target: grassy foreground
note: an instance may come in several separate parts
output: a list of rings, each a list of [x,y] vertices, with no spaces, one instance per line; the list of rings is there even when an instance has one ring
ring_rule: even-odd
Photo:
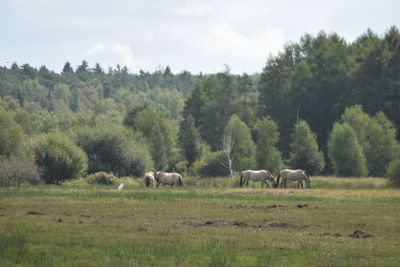
[[[124,189],[118,193],[114,187],[88,185],[79,181],[59,186],[40,186],[20,188],[0,188],[0,266],[203,266],[395,266],[400,264],[400,190],[386,189],[386,180],[378,178],[349,179],[322,177],[313,179],[313,189],[261,189],[259,184],[246,188],[235,187],[236,179],[186,179],[187,186],[180,188],[145,188],[140,180],[130,182],[126,180]]]

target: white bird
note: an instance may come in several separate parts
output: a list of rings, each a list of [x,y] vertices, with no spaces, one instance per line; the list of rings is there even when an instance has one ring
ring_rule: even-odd
[[[121,191],[123,189],[124,185],[123,183],[119,185],[117,191]]]

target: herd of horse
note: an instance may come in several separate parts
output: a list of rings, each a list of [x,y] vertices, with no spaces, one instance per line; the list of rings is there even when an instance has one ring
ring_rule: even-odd
[[[309,174],[304,170],[299,169],[295,170],[289,169],[285,169],[280,171],[276,178],[267,170],[248,170],[242,171],[240,175],[240,179],[239,183],[242,188],[245,183],[248,187],[249,181],[261,182],[261,187],[268,186],[268,182],[270,182],[272,187],[275,188],[281,187],[282,188],[287,188],[288,181],[293,182],[298,182],[297,188],[303,187],[303,181],[305,181],[307,188],[311,188],[311,179]],[[144,182],[147,187],[152,186],[156,181],[156,186],[162,185],[177,186],[183,186],[183,180],[182,176],[178,173],[171,173],[160,171],[156,171],[152,172],[147,172],[144,176]]]

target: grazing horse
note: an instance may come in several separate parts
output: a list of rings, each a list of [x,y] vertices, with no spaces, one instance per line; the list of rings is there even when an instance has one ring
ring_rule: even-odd
[[[248,187],[249,180],[256,181],[261,181],[261,185],[263,189],[265,183],[268,186],[267,180],[271,182],[273,188],[274,186],[275,188],[275,179],[271,173],[267,170],[256,170],[258,171],[250,170],[245,170],[247,171],[242,171],[240,177],[240,185],[242,188],[245,183]]]
[[[285,169],[280,171],[277,177],[277,181],[276,186],[277,188],[279,185],[279,179],[282,178],[282,180],[280,186],[286,188],[287,188],[287,181],[298,181],[298,187],[299,189],[300,185],[303,187],[302,181],[304,180],[306,183],[307,188],[311,188],[311,179],[308,173],[304,170],[299,169],[295,170],[287,169]]]
[[[154,174],[154,178],[156,182],[157,180],[157,187],[161,184],[165,185],[176,186],[174,185],[183,186],[183,180],[181,175],[177,173],[175,173],[159,172],[155,171]]]
[[[148,187],[152,186],[155,180],[153,173],[154,172],[147,172],[146,174],[145,172],[144,178],[144,182],[146,186],[147,187]]]

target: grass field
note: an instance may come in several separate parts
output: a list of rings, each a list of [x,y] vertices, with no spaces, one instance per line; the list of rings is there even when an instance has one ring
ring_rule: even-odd
[[[87,185],[82,181],[75,181],[59,186],[41,186],[17,188],[0,188],[0,266],[249,266],[400,266],[400,190],[386,188],[386,181],[381,178],[344,178],[314,177],[312,189],[261,189],[259,183],[246,188],[237,188],[237,179],[222,178],[216,179],[205,179],[187,178],[185,188],[145,188],[140,180],[124,180],[125,188],[118,193],[115,187]]]

